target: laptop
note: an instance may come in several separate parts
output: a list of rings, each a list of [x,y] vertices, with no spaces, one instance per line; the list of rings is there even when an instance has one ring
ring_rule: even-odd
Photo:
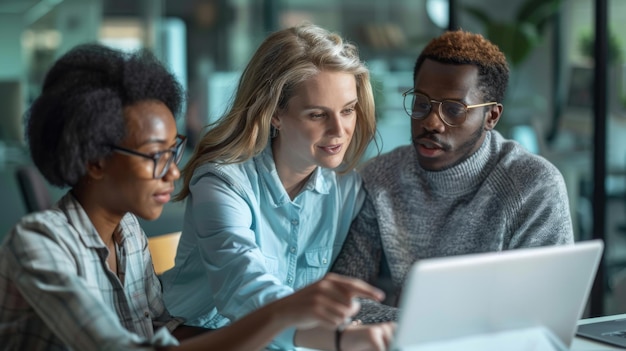
[[[410,269],[400,301],[400,314],[391,350],[411,350],[417,345],[477,335],[518,330],[523,328],[544,327],[551,331],[563,344],[569,347],[575,335],[577,323],[583,313],[604,247],[602,240],[588,240],[565,246],[551,246],[485,253],[426,259],[416,262]]]
[[[578,327],[577,334],[579,336],[606,343],[612,345],[618,346],[622,348],[626,348],[626,318],[617,318],[612,320],[597,322],[581,325]]]

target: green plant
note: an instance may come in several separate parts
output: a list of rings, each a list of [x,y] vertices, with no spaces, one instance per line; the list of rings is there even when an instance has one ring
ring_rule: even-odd
[[[384,112],[382,108],[386,102],[384,91],[384,87],[381,78],[372,73],[370,81],[372,86],[372,90],[375,102],[375,115],[377,120],[384,118]]]
[[[555,14],[559,11],[562,0],[526,0],[519,8],[515,16],[514,20],[510,22],[502,21],[500,16],[493,20],[486,12],[477,6],[466,5],[461,8],[475,18],[485,27],[485,36],[491,41],[499,47],[506,56],[512,66],[516,66],[523,62],[536,46],[541,43],[543,31]]]
[[[579,44],[580,51],[583,56],[590,59],[594,58],[594,47],[595,39],[591,32],[592,31],[585,31],[580,35]],[[622,57],[621,52],[619,40],[613,31],[610,31],[608,38],[608,59],[609,63],[615,63],[620,62]]]

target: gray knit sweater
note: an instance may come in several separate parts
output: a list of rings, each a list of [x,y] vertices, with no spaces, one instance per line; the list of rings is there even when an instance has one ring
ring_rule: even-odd
[[[497,131],[488,132],[482,146],[468,159],[450,169],[434,172],[426,171],[419,166],[413,145],[400,147],[369,162],[361,171],[368,196],[359,215],[354,221],[340,254],[333,267],[334,272],[360,278],[373,284],[383,285],[388,294],[387,302],[394,305],[410,266],[418,259],[558,244],[573,243],[573,232],[566,189],[562,176],[554,166],[542,157],[529,153],[514,141],[505,140]],[[364,300],[358,318],[367,323],[397,319],[398,309]]]

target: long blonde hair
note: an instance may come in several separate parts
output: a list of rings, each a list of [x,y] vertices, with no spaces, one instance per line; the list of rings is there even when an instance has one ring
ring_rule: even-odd
[[[189,186],[194,170],[207,162],[228,163],[237,163],[245,161],[258,154],[266,147],[270,139],[271,119],[277,110],[285,108],[297,85],[323,70],[343,72],[354,74],[356,81],[358,102],[356,106],[357,122],[352,141],[347,149],[341,171],[351,170],[357,165],[375,133],[375,107],[368,69],[359,58],[356,46],[345,41],[337,34],[311,24],[306,24],[278,31],[268,36],[256,51],[241,76],[232,106],[228,112],[217,121],[209,126],[209,130],[198,143],[190,159],[182,171],[183,187],[174,200],[182,200],[189,195]]]

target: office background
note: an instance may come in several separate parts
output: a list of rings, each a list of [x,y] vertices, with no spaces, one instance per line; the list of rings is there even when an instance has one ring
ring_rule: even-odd
[[[23,113],[38,92],[44,75],[54,60],[76,44],[96,41],[127,50],[145,47],[152,50],[167,64],[189,91],[186,112],[178,121],[178,127],[194,141],[206,124],[216,119],[226,108],[240,72],[257,46],[270,31],[305,21],[309,21],[338,32],[358,45],[361,55],[371,69],[376,95],[379,134],[377,140],[382,152],[410,142],[410,118],[403,112],[401,93],[410,87],[415,58],[427,41],[448,28],[459,28],[482,33],[501,45],[511,60],[511,79],[503,116],[498,129],[507,136],[518,140],[530,150],[547,158],[561,170],[566,181],[577,240],[604,237],[607,249],[587,315],[626,313],[626,141],[626,29],[626,1],[618,0],[396,0],[0,0],[0,195],[0,237],[26,212],[15,178],[15,168],[30,162],[23,135]],[[182,226],[183,203],[167,204],[163,217],[153,222],[143,222],[149,237],[179,230]],[[49,188],[56,200],[66,189]],[[378,151],[372,147],[366,157],[373,157]]]

